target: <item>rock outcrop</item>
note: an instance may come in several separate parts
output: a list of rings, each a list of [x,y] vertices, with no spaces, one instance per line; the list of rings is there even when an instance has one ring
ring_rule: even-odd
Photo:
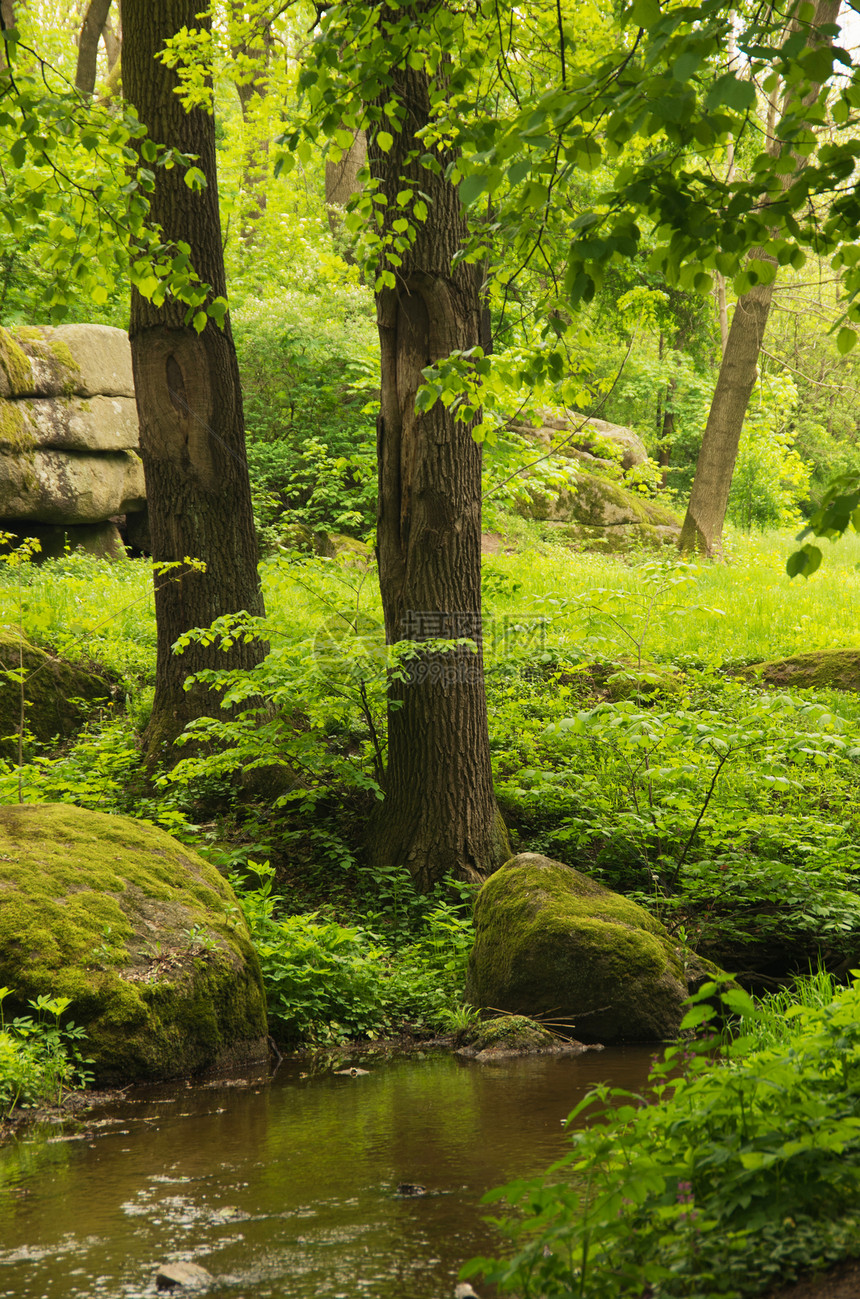
[[[259,965],[232,890],[213,867],[155,826],[62,804],[0,807],[0,983],[13,990],[3,1006],[7,1013],[28,1012],[28,1001],[44,994],[70,998],[68,1016],[87,1029],[86,1048],[98,1085],[177,1077],[222,1064],[258,1060],[266,1056],[266,1012]]]
[[[802,653],[782,659],[752,664],[744,669],[744,674],[772,686],[798,688],[835,689],[854,692],[860,691],[860,649],[834,649]]]
[[[142,514],[146,504],[142,462],[138,454],[138,427],[129,343],[124,331],[106,326],[78,324],[55,327],[0,329],[0,528],[37,535],[49,551],[56,532],[101,553],[119,553],[115,516]]]
[[[536,482],[525,482],[519,508],[522,515],[545,523],[551,536],[578,549],[594,549],[612,552],[627,549],[638,544],[651,546],[676,545],[680,535],[681,521],[671,510],[625,487],[619,482],[585,470],[577,465],[571,467],[568,484],[552,490]]]
[[[21,697],[21,668],[24,673],[24,757],[31,757],[32,740],[42,743],[73,735],[85,722],[88,710],[99,700],[109,701],[114,693],[111,683],[91,668],[65,660],[29,643],[13,631],[0,630],[0,756],[15,761],[18,755],[17,735],[20,729]]]
[[[638,905],[567,866],[537,854],[522,853],[512,859],[484,883],[475,906],[476,939],[468,965],[466,1000],[476,1007],[569,1021],[578,1039],[605,1042],[659,1041],[676,1035],[689,991],[717,971],[705,961],[679,950],[662,924]]]

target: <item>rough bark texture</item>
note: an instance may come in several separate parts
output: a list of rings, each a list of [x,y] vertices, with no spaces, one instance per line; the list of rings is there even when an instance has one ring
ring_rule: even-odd
[[[428,889],[448,873],[471,880],[491,872],[510,854],[507,837],[492,789],[480,625],[481,452],[467,424],[459,423],[438,403],[429,414],[415,414],[415,397],[425,366],[478,342],[480,315],[478,284],[472,268],[462,263],[452,270],[452,257],[464,240],[465,224],[456,191],[442,178],[403,158],[416,144],[414,134],[429,118],[428,82],[423,72],[397,71],[394,91],[409,110],[408,122],[386,154],[369,142],[370,165],[393,209],[396,191],[409,186],[428,195],[428,217],[399,268],[396,287],[383,289],[376,297],[382,361],[382,393],[378,432],[379,475],[378,552],[382,596],[388,643],[469,636],[478,641],[479,652],[424,653],[407,664],[408,680],[389,683],[389,746],[384,799],[372,839],[376,860],[395,866],[406,865],[419,888]]]
[[[107,20],[112,0],[90,0],[80,30],[78,42],[78,54],[75,83],[78,90],[86,95],[92,95],[94,91],[97,71],[98,48]]]
[[[738,300],[723,351],[723,357],[698,460],[689,503],[679,543],[682,550],[697,550],[711,558],[722,558],[722,532],[744,419],[757,375],[757,367],[775,287],[773,280],[769,285],[756,285]],[[817,28],[836,22],[841,0],[818,0],[812,26]],[[782,188],[786,190],[808,160],[797,157],[794,172],[781,177]],[[814,83],[804,100],[808,105],[817,99],[821,86]],[[759,248],[750,255],[757,260],[776,262]],[[830,41],[828,36],[816,38],[813,31],[809,44]]]
[[[157,667],[155,702],[147,740],[150,757],[157,758],[191,718],[217,711],[215,697],[201,687],[186,693],[182,687],[188,674],[207,667],[252,667],[261,660],[265,648],[259,643],[235,646],[228,654],[212,647],[193,646],[177,657],[170,648],[184,630],[209,625],[217,616],[245,609],[256,616],[263,613],[245,448],[243,411],[236,354],[228,321],[223,331],[210,320],[200,335],[184,324],[185,307],[169,301],[159,308],[133,292],[130,334],[154,560],[202,559],[207,565],[205,574],[187,572],[178,582],[156,575]],[[124,7],[124,74],[126,94],[155,141],[194,154],[209,183],[203,191],[192,192],[184,183],[182,168],[158,169],[151,214],[168,239],[182,239],[190,245],[192,264],[216,296],[225,292],[216,178],[213,118],[199,109],[186,114],[174,92],[175,75],[154,57],[169,36],[182,26],[200,25],[198,0],[126,0]]]

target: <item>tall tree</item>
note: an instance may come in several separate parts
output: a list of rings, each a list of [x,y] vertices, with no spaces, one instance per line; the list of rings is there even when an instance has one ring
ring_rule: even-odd
[[[159,305],[132,291],[130,334],[154,560],[179,564],[188,558],[205,561],[205,573],[189,570],[176,582],[156,578],[157,661],[155,700],[146,742],[151,760],[158,758],[190,719],[216,711],[211,694],[203,688],[183,689],[188,674],[210,667],[253,667],[263,659],[263,644],[236,644],[225,653],[216,646],[193,645],[180,657],[171,648],[183,631],[208,625],[221,615],[246,610],[256,616],[264,612],[257,570],[257,556],[245,448],[243,408],[236,356],[228,316],[222,328],[202,312],[189,324],[187,307],[169,296]],[[186,111],[177,95],[178,77],[159,57],[167,41],[182,28],[205,28],[209,20],[199,17],[199,0],[124,0],[124,78],[126,94],[154,143],[193,156],[206,184],[194,188],[184,167],[156,168],[150,202],[152,220],[160,226],[166,240],[187,246],[191,263],[214,297],[223,297],[225,290],[216,172],[214,119],[203,107]]]
[[[758,370],[758,362],[773,298],[778,263],[765,247],[758,247],[750,254],[751,262],[767,268],[767,276],[738,299],[725,345],[716,387],[708,417],[680,540],[681,549],[698,550],[711,557],[720,558],[722,551],[722,532],[743,425]],[[836,22],[841,0],[818,0],[806,42],[807,49],[833,41],[826,28]],[[794,154],[794,167],[780,175],[781,188],[785,192],[807,164],[807,155]],[[802,102],[808,107],[816,103],[822,90],[822,82],[813,80]],[[770,132],[766,151],[776,158],[784,151],[791,157],[783,142]],[[795,35],[799,20],[793,20],[785,40]]]
[[[90,0],[84,16],[78,38],[78,54],[75,83],[78,90],[90,96],[94,91],[97,71],[98,48],[107,23],[112,0]]]
[[[414,655],[390,679],[388,698],[388,756],[383,801],[370,836],[375,861],[408,869],[419,888],[428,889],[448,875],[478,880],[500,865],[509,853],[507,835],[493,793],[483,669],[480,603],[481,449],[472,436],[473,423],[460,421],[441,403],[417,412],[416,399],[425,368],[479,344],[481,304],[474,268],[457,259],[465,244],[466,224],[456,189],[444,174],[456,155],[441,145],[429,156],[421,137],[433,121],[432,97],[445,93],[441,74],[434,74],[423,55],[420,36],[446,8],[420,1],[403,9],[382,5],[378,14],[380,48],[387,65],[379,71],[377,103],[369,105],[368,156],[375,209],[386,213],[378,222],[382,249],[377,282],[377,316],[381,348],[381,408],[378,423],[379,467],[377,549],[387,642],[419,642]],[[477,648],[420,649],[421,642],[469,638]]]

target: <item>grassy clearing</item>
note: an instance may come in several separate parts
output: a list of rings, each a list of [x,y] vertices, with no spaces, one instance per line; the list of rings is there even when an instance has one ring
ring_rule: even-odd
[[[860,537],[854,534],[827,551],[823,568],[809,580],[787,578],[784,561],[796,546],[791,533],[732,534],[727,564],[696,564],[696,583],[686,592],[680,613],[670,613],[667,600],[655,613],[645,639],[645,654],[659,660],[693,660],[714,665],[770,659],[814,649],[860,646]],[[643,623],[643,563],[653,562],[653,556],[618,558],[569,552],[551,545],[540,551],[487,557],[484,562],[485,588],[490,574],[490,611],[498,618],[525,621],[547,617],[546,647],[575,660],[585,656],[614,656],[633,652],[630,641],[606,623],[589,628],[587,613],[574,601],[600,600],[600,593],[610,589],[626,597],[625,619],[637,634]]]

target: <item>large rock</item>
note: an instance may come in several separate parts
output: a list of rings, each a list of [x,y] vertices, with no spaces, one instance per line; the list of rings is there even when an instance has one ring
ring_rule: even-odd
[[[572,1022],[577,1037],[602,1041],[659,1041],[677,1034],[689,989],[713,973],[715,968],[676,947],[663,925],[638,905],[569,867],[537,854],[523,853],[513,858],[485,882],[475,906],[476,937],[468,968],[466,999],[471,1005],[531,1016],[546,1015]]]
[[[572,410],[569,418],[558,418],[547,412],[540,413],[540,422],[534,424],[523,421],[511,421],[509,428],[548,447],[564,441],[557,454],[574,457],[583,452],[595,459],[620,463],[625,470],[644,463],[649,459],[645,445],[633,429],[591,417],[585,417]]]
[[[139,442],[136,404],[133,398],[97,396],[87,399],[75,397],[27,399],[4,402],[0,432],[0,450],[5,455],[46,448],[80,452],[113,452],[137,449]]]
[[[67,804],[0,807],[0,984],[13,989],[4,1010],[28,1010],[27,1001],[47,993],[72,999],[67,1015],[87,1028],[86,1054],[92,1057],[97,1084],[110,1084],[180,1076],[212,1066],[266,1057],[266,1013],[259,966],[232,890],[215,869],[160,829],[122,817],[86,811]]]
[[[89,710],[97,700],[109,701],[113,693],[111,684],[98,672],[47,653],[8,630],[0,630],[0,756],[16,761],[18,753],[17,735],[20,729],[21,692],[20,667],[24,668],[25,738],[23,749],[25,758],[31,757],[33,739],[41,743],[73,735],[82,725]]]
[[[66,525],[99,523],[119,514],[142,510],[145,506],[145,486],[142,462],[134,451],[95,453],[67,453],[56,450],[37,450],[28,453],[0,456],[0,519],[20,521],[29,520]]]
[[[753,664],[744,669],[744,674],[755,677],[767,684],[782,687],[823,689],[827,688],[848,691],[860,691],[860,649],[837,649],[808,652],[781,659]]]
[[[96,325],[0,329],[0,528],[26,535],[26,523],[38,523],[64,529],[105,524],[116,516],[137,514],[145,509],[145,487],[142,463],[138,455],[138,426],[128,337],[122,330]],[[86,537],[64,532],[56,544],[67,538],[86,544]],[[110,549],[125,554],[112,537]]]
[[[621,550],[636,544],[656,545],[676,544],[680,534],[681,520],[673,511],[628,489],[615,480],[572,466],[567,483],[560,488],[550,489],[536,481],[525,481],[518,510],[525,517],[545,522],[554,538],[579,548]]]
[[[0,396],[13,399],[29,397],[107,396],[134,397],[134,387],[128,338],[124,331],[109,326],[86,324],[73,324],[57,327],[20,327],[10,330],[0,328]]]

